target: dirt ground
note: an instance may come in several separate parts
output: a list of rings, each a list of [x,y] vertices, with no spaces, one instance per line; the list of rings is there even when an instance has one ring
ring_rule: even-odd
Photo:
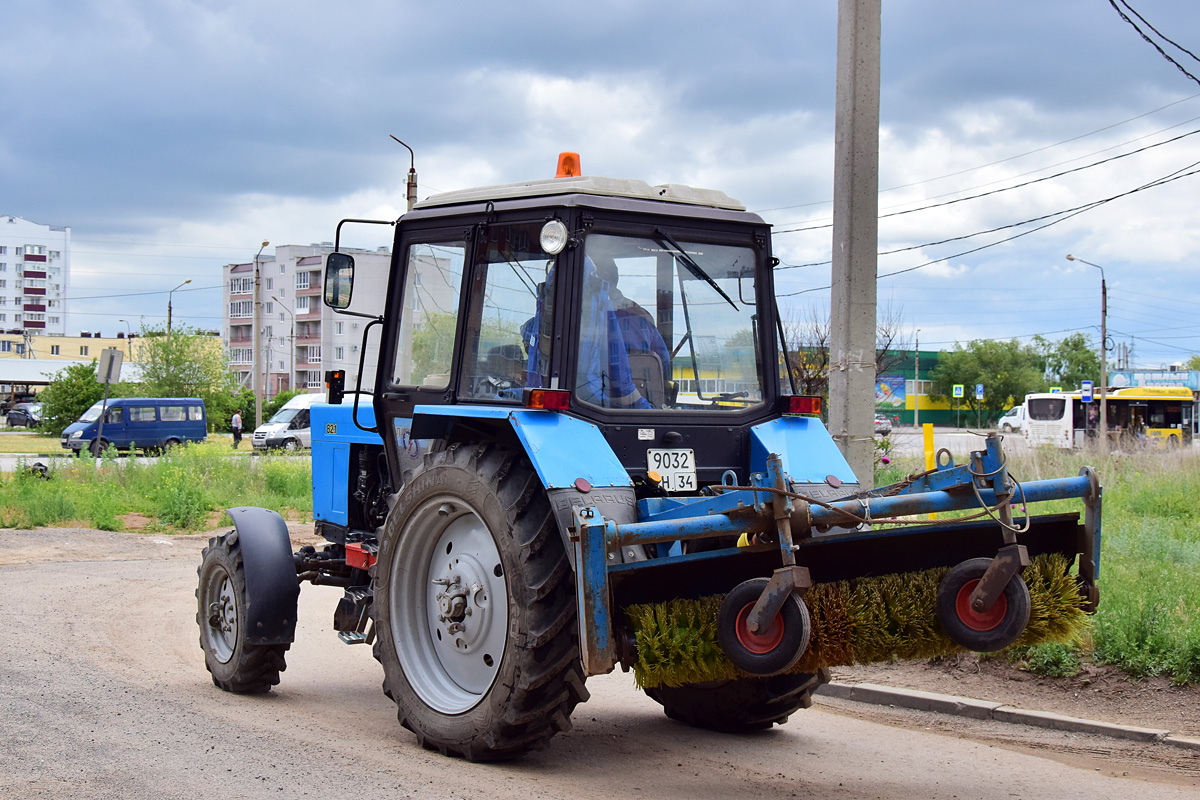
[[[1070,678],[1047,678],[1019,669],[1000,657],[982,658],[974,654],[965,654],[945,659],[889,663],[866,666],[840,667],[834,670],[835,680],[847,683],[869,682],[899,688],[907,688],[1006,703],[1017,707],[1115,723],[1167,730],[1181,736],[1200,739],[1200,686],[1179,687],[1160,677],[1135,681],[1119,670],[1108,666],[1086,665],[1080,675]]]

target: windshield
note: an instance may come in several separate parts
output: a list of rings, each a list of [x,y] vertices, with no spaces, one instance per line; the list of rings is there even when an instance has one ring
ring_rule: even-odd
[[[94,422],[99,419],[103,406],[103,402],[97,402],[82,414],[78,421],[86,423]]]
[[[279,411],[268,420],[268,424],[273,423],[289,423],[299,413],[301,409],[295,408],[283,408]]]
[[[751,248],[684,241],[660,231],[652,239],[593,234],[586,239],[579,352],[574,394],[582,402],[611,409],[737,411],[762,403],[756,310],[755,253]]]

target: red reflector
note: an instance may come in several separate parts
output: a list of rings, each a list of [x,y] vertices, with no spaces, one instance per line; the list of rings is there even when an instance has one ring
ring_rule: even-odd
[[[570,152],[561,152],[559,156],[556,178],[571,177],[577,177],[582,175],[580,157],[578,153]]]
[[[790,396],[786,398],[785,413],[792,414],[817,415],[821,414],[822,401],[819,396]]]
[[[348,543],[345,545],[346,553],[346,564],[350,567],[365,570],[369,569],[376,561],[376,548],[372,545],[365,545],[361,543]]]
[[[523,400],[525,407],[538,410],[547,410],[564,411],[569,408],[570,400],[570,392],[563,390],[555,390],[534,388],[524,390]]]

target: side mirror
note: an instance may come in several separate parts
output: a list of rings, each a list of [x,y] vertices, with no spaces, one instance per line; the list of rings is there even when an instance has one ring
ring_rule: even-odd
[[[327,257],[324,284],[324,292],[323,301],[326,306],[339,310],[348,308],[351,300],[353,284],[354,260],[352,256],[338,252],[332,252]]]

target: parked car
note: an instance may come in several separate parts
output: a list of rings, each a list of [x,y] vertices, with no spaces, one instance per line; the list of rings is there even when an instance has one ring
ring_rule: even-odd
[[[874,420],[874,433],[877,435],[888,436],[892,431],[892,423],[888,417],[880,414],[876,414]]]
[[[1023,403],[1012,408],[1001,417],[997,422],[997,426],[999,430],[1006,433],[1015,432],[1023,432],[1026,418],[1026,409]]]
[[[286,402],[278,412],[254,431],[252,437],[252,445],[255,450],[277,449],[294,450],[311,447],[310,417],[309,413],[312,402],[324,402],[325,395],[309,393],[295,396]]]
[[[78,454],[86,448],[96,456],[110,445],[120,450],[131,450],[135,447],[149,453],[156,453],[163,449],[189,442],[201,442],[207,438],[207,419],[204,401],[199,398],[114,398],[108,400],[106,409],[103,402],[98,402],[84,412],[80,419],[66,428],[61,436],[61,446]],[[103,433],[98,429],[102,412],[104,416]]]
[[[13,427],[23,426],[32,428],[40,426],[41,420],[42,403],[21,402],[8,411],[7,418],[8,426]]]

